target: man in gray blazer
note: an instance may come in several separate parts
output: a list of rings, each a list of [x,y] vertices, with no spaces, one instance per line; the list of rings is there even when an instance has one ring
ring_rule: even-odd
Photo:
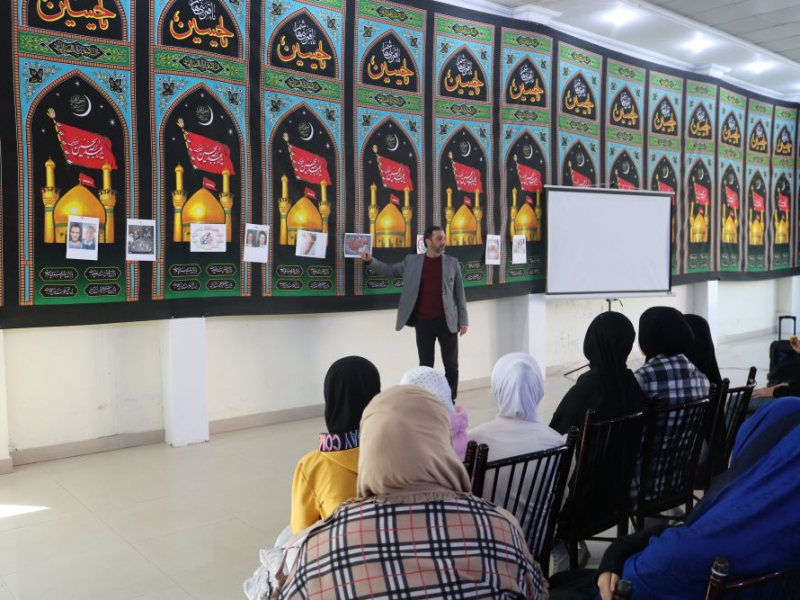
[[[403,278],[403,288],[400,298],[396,326],[398,331],[407,325],[415,328],[420,366],[433,367],[435,358],[435,340],[439,341],[446,377],[450,385],[453,399],[457,397],[458,377],[458,336],[466,333],[468,329],[468,318],[464,291],[458,259],[445,255],[445,234],[441,227],[433,226],[426,229],[424,236],[427,250],[425,254],[408,255],[402,262],[391,264],[383,263],[366,252],[362,253],[363,262],[380,275]]]

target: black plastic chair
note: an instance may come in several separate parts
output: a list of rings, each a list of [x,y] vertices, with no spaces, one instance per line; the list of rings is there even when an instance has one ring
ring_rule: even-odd
[[[646,425],[635,504],[631,512],[636,530],[644,529],[644,517],[663,518],[660,512],[684,505],[684,517],[692,509],[695,477],[703,440],[707,432],[707,414],[711,405],[708,397],[694,402],[673,406],[664,406],[656,399],[649,401],[646,410]],[[667,517],[672,519],[681,517]]]
[[[464,466],[467,472],[471,481],[474,471],[475,463],[477,451],[477,442],[474,440],[470,440],[467,445],[467,447],[464,462]]]
[[[558,537],[566,541],[569,553],[571,570],[578,568],[578,541],[592,539],[610,541],[615,538],[599,537],[601,533],[616,526],[618,535],[626,535],[628,528],[628,512],[630,505],[630,486],[641,447],[644,428],[644,412],[595,423],[595,411],[587,410],[579,444],[577,466],[567,503],[559,519]]]
[[[739,600],[745,598],[759,600],[797,600],[800,596],[800,568],[792,570],[780,571],[758,576],[729,581],[728,577],[730,570],[729,561],[724,557],[717,557],[712,567],[706,600],[720,600],[724,599]]]
[[[569,430],[565,444],[551,449],[516,456],[489,462],[479,458],[476,464],[473,492],[507,510],[517,517],[532,555],[541,566],[546,577],[549,566],[549,559],[558,516],[569,476],[576,441],[580,432],[574,427]]]
[[[630,581],[624,579],[620,579],[617,583],[614,591],[612,595],[612,600],[631,600],[633,597],[633,592],[632,585]]]

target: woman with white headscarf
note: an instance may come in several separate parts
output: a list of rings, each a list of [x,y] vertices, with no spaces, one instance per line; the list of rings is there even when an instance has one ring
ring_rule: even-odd
[[[544,395],[544,384],[540,368],[534,359],[527,353],[518,352],[505,355],[497,361],[491,375],[492,392],[499,409],[495,419],[472,429],[468,433],[468,438],[480,444],[484,443],[489,446],[489,460],[493,461],[528,453],[554,448],[565,443],[567,438],[540,421],[537,408]]]
[[[437,398],[447,411],[450,421],[453,447],[459,459],[463,461],[465,458],[468,440],[467,432],[468,418],[465,408],[461,405],[455,406],[452,400],[452,394],[450,386],[445,376],[435,369],[424,366],[418,366],[407,371],[403,376],[400,382],[401,385],[414,385],[427,391]]]

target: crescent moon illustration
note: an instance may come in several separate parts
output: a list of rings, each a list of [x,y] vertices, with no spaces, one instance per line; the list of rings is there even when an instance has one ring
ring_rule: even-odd
[[[585,163],[585,159],[582,153],[578,153],[576,157],[576,164],[580,167],[582,167]]]
[[[388,151],[396,151],[399,146],[399,138],[396,136],[393,137],[394,142],[394,146],[387,146]]]
[[[198,123],[204,127],[208,127],[210,125],[214,122],[214,109],[209,106],[208,111],[211,116],[207,123],[204,123],[198,119]]]
[[[624,174],[628,174],[630,171],[630,166],[628,162],[626,160],[622,165],[622,169]]]
[[[92,108],[92,104],[90,99],[88,96],[84,95],[85,100],[86,99],[87,103],[87,107],[85,111],[81,113],[74,113],[79,117],[86,117],[90,112]]]
[[[308,124],[309,126],[309,132],[307,136],[300,136],[303,141],[310,141],[314,134],[314,131],[313,124],[309,122]]]
[[[523,150],[523,154],[524,158],[529,159],[531,158],[533,154],[533,150],[531,145],[530,144],[526,144]]]
[[[465,140],[461,145],[461,153],[463,157],[468,157],[470,154],[472,149],[469,140]],[[466,144],[466,151],[464,151],[464,144]]]

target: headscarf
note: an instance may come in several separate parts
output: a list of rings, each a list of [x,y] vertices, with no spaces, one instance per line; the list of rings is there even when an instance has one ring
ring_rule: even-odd
[[[541,422],[536,410],[544,395],[544,384],[541,371],[533,357],[526,353],[518,352],[505,355],[498,360],[493,369],[491,377],[492,393],[499,408],[498,417],[521,419],[532,422]]]
[[[691,328],[680,311],[671,307],[658,306],[647,309],[641,316],[639,322],[639,344],[647,360],[659,355],[672,356],[685,353],[694,340],[694,335]]]
[[[626,363],[635,339],[635,331],[633,325],[627,317],[621,313],[610,311],[598,315],[590,324],[584,340],[583,351],[590,364],[590,368],[598,372],[602,380],[604,391],[604,399],[609,400],[623,396],[627,393],[628,368]]]
[[[411,368],[401,378],[400,385],[414,385],[422,388],[429,392],[440,401],[450,415],[454,410],[451,388],[444,375],[430,367],[422,366]]]
[[[391,388],[377,395],[364,411],[361,423],[361,448],[359,458],[357,492],[358,498],[380,497],[384,501],[414,503],[454,497],[458,493],[470,493],[471,487],[466,470],[455,454],[450,441],[450,426],[447,414],[439,401],[431,394],[416,386],[400,385]]]
[[[708,322],[701,316],[687,313],[684,317],[694,333],[694,342],[686,349],[685,354],[687,358],[694,366],[708,378],[711,383],[719,386],[722,381],[716,357],[714,344]]]
[[[332,434],[344,434],[358,429],[364,409],[376,394],[380,393],[380,376],[376,367],[367,359],[356,356],[350,356],[338,360],[332,364],[327,373],[324,381],[325,419],[328,432]]]
[[[800,479],[796,475],[800,457],[800,398],[784,398],[768,403],[743,424],[737,436],[730,469],[718,478],[687,518],[684,526],[667,528],[660,536],[652,538],[646,550],[626,560],[623,576],[647,597],[700,597],[707,587],[709,569],[715,557],[723,552],[731,565],[731,580],[796,567],[800,549],[800,513],[797,509],[797,499],[800,495]]]

